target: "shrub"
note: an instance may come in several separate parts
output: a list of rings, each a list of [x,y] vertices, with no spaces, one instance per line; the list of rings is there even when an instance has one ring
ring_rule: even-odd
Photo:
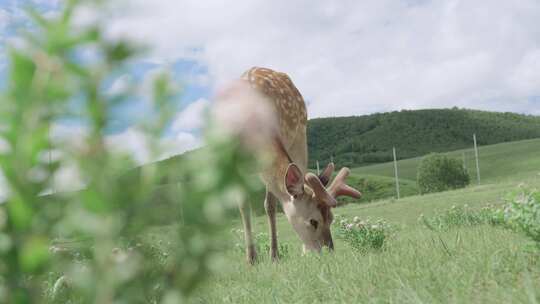
[[[454,206],[432,217],[426,217],[422,214],[418,220],[429,229],[436,231],[447,230],[456,227],[463,227],[487,224],[511,229],[524,234],[540,246],[540,192],[536,190],[521,189],[519,192],[510,193],[504,206],[498,207],[492,205],[488,205],[478,210],[471,209],[466,205],[459,207]]]
[[[492,205],[488,205],[478,210],[472,209],[466,205],[459,207],[454,205],[449,209],[439,213],[432,217],[425,217],[424,215],[420,215],[418,221],[431,230],[438,231],[442,231],[457,227],[466,227],[486,224],[497,225],[504,225],[504,220],[502,216],[502,209],[496,207]]]
[[[443,191],[453,189],[463,188],[470,183],[470,178],[467,171],[459,160],[450,158],[447,156],[440,154],[431,154],[423,158],[418,168],[417,179],[418,186],[421,193],[430,193]]]
[[[384,247],[385,242],[391,234],[393,229],[387,222],[381,219],[375,221],[369,220],[371,219],[362,220],[358,217],[354,217],[352,221],[346,218],[335,215],[339,224],[337,229],[338,229],[336,236],[341,239],[342,239],[354,249],[361,252],[364,252],[371,249],[380,249]]]
[[[507,203],[504,209],[504,219],[509,226],[523,233],[534,241],[540,246],[540,192],[537,190],[522,189],[519,193],[512,193],[507,200]]]

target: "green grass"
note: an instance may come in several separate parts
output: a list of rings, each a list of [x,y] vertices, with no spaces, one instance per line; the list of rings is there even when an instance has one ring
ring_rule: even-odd
[[[406,230],[389,242],[387,249],[381,252],[371,252],[363,255],[341,247],[333,254],[303,257],[296,255],[275,265],[266,263],[251,267],[243,265],[230,265],[229,270],[216,275],[208,284],[209,288],[194,301],[202,303],[475,303],[527,303],[539,300],[540,274],[538,267],[539,256],[523,250],[524,240],[505,230],[483,227],[460,229],[443,233],[436,233],[417,227]],[[240,264],[238,255],[233,255],[228,258]]]
[[[355,251],[341,240],[335,238],[336,251],[331,254],[301,256],[301,243],[282,213],[278,214],[278,241],[288,247],[289,253],[277,264],[272,264],[267,257],[255,266],[248,266],[242,253],[231,244],[225,255],[217,257],[215,261],[218,270],[189,301],[195,303],[448,303],[540,303],[540,251],[531,247],[531,242],[522,235],[504,228],[485,225],[455,227],[442,231],[431,231],[418,221],[420,214],[430,217],[446,210],[453,205],[480,208],[488,204],[501,205],[504,201],[504,197],[523,183],[540,188],[540,163],[533,149],[540,148],[540,139],[486,147],[480,150],[486,174],[483,184],[458,190],[425,195],[412,195],[399,200],[389,199],[363,204],[349,204],[335,209],[334,213],[350,218],[357,216],[363,219],[385,219],[396,231],[386,242],[382,250]],[[361,175],[371,166],[357,169],[348,182],[363,189],[365,196],[385,194],[391,195],[394,190],[392,178],[381,173],[384,166],[369,173],[380,175]],[[168,244],[174,237],[169,228],[157,228],[154,237],[158,243]],[[253,217],[254,233],[268,232],[267,221],[265,216]],[[402,191],[415,190],[414,180],[402,179]],[[405,160],[400,162],[404,168],[416,168],[409,165],[415,160]],[[253,204],[262,208],[262,196],[254,198]],[[233,221],[233,228],[243,228],[238,218]],[[178,213],[170,211],[172,217]],[[259,252],[261,256],[269,253]],[[164,189],[171,185],[163,185]]]
[[[383,250],[362,252],[354,250],[341,240],[335,238],[336,251],[331,254],[301,256],[301,243],[282,213],[278,214],[278,240],[289,248],[289,253],[277,264],[272,264],[267,257],[254,267],[248,266],[242,253],[231,244],[225,255],[216,259],[215,263],[219,268],[189,302],[196,303],[452,303],[540,303],[540,252],[532,248],[530,241],[522,235],[503,228],[486,225],[467,227],[455,227],[442,231],[431,231],[418,221],[420,214],[430,217],[446,210],[453,205],[480,208],[488,204],[501,205],[504,201],[504,197],[523,183],[540,188],[540,139],[484,147],[480,149],[483,183],[458,190],[425,195],[414,195],[417,159],[400,161],[401,177],[401,190],[406,197],[399,200],[392,199],[380,200],[374,203],[350,204],[335,209],[334,213],[349,217],[357,216],[363,219],[383,219],[396,228],[396,232],[387,240]],[[364,191],[366,201],[385,195],[394,196],[393,173],[392,164],[355,168],[348,182]],[[265,216],[253,217],[255,233],[268,232],[267,221]],[[166,242],[173,238],[166,228],[156,230],[155,238]],[[253,197],[253,204],[263,211],[263,196]],[[233,228],[242,228],[238,217],[233,222]],[[469,167],[474,165],[473,159],[469,157]],[[449,154],[460,156],[460,150]],[[262,257],[267,252],[258,252]]]
[[[458,227],[447,231],[433,232],[417,222],[420,215],[431,216],[452,206],[468,204],[470,208],[479,208],[487,204],[501,204],[505,195],[520,183],[525,182],[533,187],[540,187],[540,176],[535,176],[526,180],[518,179],[429,195],[408,197],[397,201],[391,200],[362,205],[352,204],[336,209],[335,213],[350,217],[355,216],[374,219],[382,218],[397,227],[397,231],[387,243],[383,251],[371,251],[364,254],[354,251],[340,240],[336,240],[336,252],[331,254],[300,256],[301,245],[283,215],[278,215],[278,227],[279,241],[289,243],[293,252],[277,264],[265,261],[253,267],[248,266],[240,253],[231,250],[224,260],[225,269],[212,277],[204,290],[193,299],[193,303],[534,303],[540,301],[540,252],[531,249],[529,240],[518,234],[502,228],[485,225],[470,227]],[[267,232],[266,217],[256,217],[255,232]]]
[[[347,198],[339,199],[345,202],[366,203],[396,196],[395,182],[394,178],[383,176],[351,173],[347,180],[348,184],[354,187],[363,193],[362,197],[358,200]],[[407,196],[414,195],[418,193],[416,182],[408,180],[400,180],[400,192],[402,196]]]
[[[485,183],[514,180],[528,178],[540,174],[540,139],[534,139],[479,147],[479,157],[481,172],[481,180]],[[352,169],[353,173],[392,177],[394,176],[394,168],[392,162],[356,168]],[[417,158],[407,159],[398,161],[398,167],[400,179],[416,182],[416,171],[419,163],[422,158]],[[466,166],[472,178],[472,183],[476,182],[476,167],[473,149],[466,149],[449,152],[445,154],[455,158],[463,159],[463,153],[465,153]]]

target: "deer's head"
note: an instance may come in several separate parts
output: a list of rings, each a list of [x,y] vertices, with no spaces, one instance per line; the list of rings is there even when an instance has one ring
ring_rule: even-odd
[[[320,176],[310,173],[303,174],[297,165],[293,163],[288,166],[285,176],[284,181],[288,193],[291,197],[291,200],[283,205],[287,218],[302,241],[304,245],[304,252],[309,251],[320,251],[324,245],[333,250],[333,242],[330,228],[333,220],[332,209],[337,206],[336,198],[340,196],[347,196],[358,198],[361,196],[360,192],[346,184],[345,180],[349,173],[349,168],[342,168],[329,187],[326,187],[331,177],[334,170],[334,164],[330,163]]]

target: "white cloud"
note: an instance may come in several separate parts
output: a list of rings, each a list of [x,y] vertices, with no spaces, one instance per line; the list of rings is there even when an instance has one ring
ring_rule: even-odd
[[[57,123],[52,126],[51,131],[51,140],[57,145],[63,145],[65,148],[72,149],[79,151],[84,148],[86,138],[88,131],[84,126],[78,124],[74,125],[63,124]]]
[[[152,55],[156,61],[169,62],[179,58],[194,58],[206,65],[213,80],[219,85],[237,77],[250,66],[267,66],[289,73],[309,103],[310,116],[350,115],[405,108],[442,107],[455,106],[497,110],[509,108],[521,112],[532,112],[531,104],[524,101],[530,96],[538,94],[537,53],[540,48],[540,2],[533,0],[514,2],[485,0],[475,1],[404,1],[382,0],[360,1],[289,1],[239,0],[234,2],[219,0],[158,0],[154,1],[134,0],[117,17],[110,28],[112,36],[121,34],[146,42],[156,50]]]
[[[124,74],[114,80],[110,87],[108,88],[107,93],[113,95],[119,94],[126,93],[129,88],[131,83],[132,83],[132,76],[129,74]]]
[[[173,122],[172,126],[173,132],[186,131],[191,131],[199,129],[203,127],[204,121],[204,115],[209,105],[209,101],[203,98],[191,103],[182,111],[178,113]]]
[[[128,154],[132,156],[134,161],[138,164],[142,164],[150,161],[151,157],[148,140],[147,136],[143,133],[134,128],[129,128],[122,132],[117,134],[111,135],[106,138],[106,142],[107,146],[115,151],[120,153],[124,153]]]
[[[0,9],[0,31],[4,30],[8,25],[10,21],[10,16],[8,12],[4,9]]]
[[[152,142],[150,137],[146,134],[134,128],[128,128],[123,132],[113,135],[108,136],[106,139],[107,146],[115,151],[130,155],[137,164],[140,165],[154,161],[161,160],[196,148],[202,145],[201,139],[188,132],[177,132],[172,136],[168,137]],[[151,145],[157,145],[151,150]]]
[[[200,138],[188,132],[178,132],[174,137],[161,140],[161,149],[162,151],[158,158],[160,160],[168,158],[202,146],[202,142]]]
[[[37,5],[48,5],[55,6],[59,4],[60,2],[60,0],[32,0],[33,3]]]
[[[62,192],[77,191],[83,189],[86,185],[82,178],[79,170],[75,163],[71,162],[64,162],[62,166],[58,170],[55,174],[52,186],[49,192]]]
[[[529,51],[522,59],[516,67],[509,79],[512,87],[515,93],[524,96],[531,95],[529,94],[540,96],[540,45],[537,49]]]

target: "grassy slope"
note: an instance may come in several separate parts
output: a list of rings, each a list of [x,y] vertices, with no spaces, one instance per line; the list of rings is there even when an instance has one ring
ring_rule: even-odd
[[[347,198],[339,199],[345,202],[365,203],[379,200],[383,198],[395,197],[396,190],[394,178],[383,176],[360,174],[356,174],[352,173],[347,180],[348,184],[361,191],[363,194],[360,200],[355,200]],[[417,192],[416,182],[408,180],[400,180],[400,193],[404,196],[408,196],[416,194]]]
[[[540,173],[540,139],[533,139],[492,145],[479,147],[479,155],[481,171],[481,177],[483,182],[492,182],[510,180],[530,177]],[[393,177],[394,173],[393,163],[389,162],[380,164],[355,168],[352,171],[357,174],[363,174]],[[404,180],[416,181],[416,170],[421,158],[413,158],[398,161],[399,177]],[[465,153],[467,167],[474,181],[476,178],[476,166],[474,158],[474,151],[470,149],[448,152],[445,154],[459,159],[463,159],[463,153]]]
[[[447,232],[431,232],[417,223],[418,215],[423,214],[429,216],[454,204],[480,207],[488,203],[501,204],[504,196],[523,182],[534,187],[540,187],[540,176],[530,176],[525,179],[511,170],[507,170],[512,178],[494,177],[487,175],[486,179],[499,182],[447,192],[361,205],[349,205],[335,210],[337,214],[374,218],[383,218],[398,227],[398,232],[387,244],[386,250],[362,255],[354,252],[338,239],[336,253],[304,257],[299,256],[300,243],[283,216],[278,216],[279,241],[292,244],[293,253],[277,265],[264,261],[255,267],[246,266],[240,254],[231,251],[224,262],[229,269],[214,276],[208,284],[209,288],[192,301],[202,303],[530,303],[540,300],[540,253],[527,249],[529,242],[520,235],[500,228],[488,226],[454,229]],[[255,232],[267,232],[265,217],[256,217],[255,222]],[[504,174],[505,170],[499,169],[499,173]]]

